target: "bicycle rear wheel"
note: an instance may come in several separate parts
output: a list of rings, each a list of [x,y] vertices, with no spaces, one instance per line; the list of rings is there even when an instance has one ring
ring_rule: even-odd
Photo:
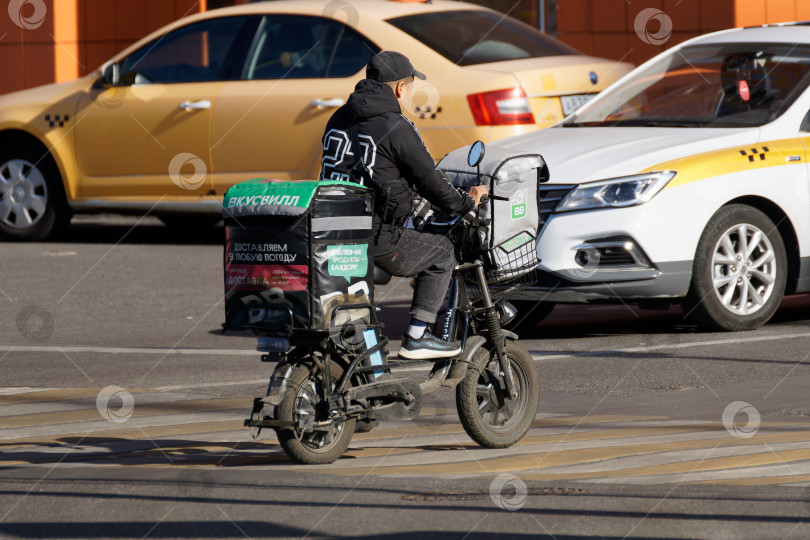
[[[278,440],[287,456],[298,463],[307,464],[327,464],[335,461],[342,456],[351,441],[356,423],[355,417],[345,421],[324,422],[328,419],[328,405],[322,398],[322,378],[306,365],[297,365],[289,376],[288,387],[277,408],[277,419],[294,422],[293,427],[277,429]],[[333,362],[331,369],[332,375],[330,382],[333,387],[344,371]]]

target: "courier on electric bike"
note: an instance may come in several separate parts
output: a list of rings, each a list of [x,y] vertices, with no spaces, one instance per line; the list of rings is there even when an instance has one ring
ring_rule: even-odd
[[[409,420],[418,417],[424,397],[443,387],[455,387],[458,416],[468,436],[484,447],[509,447],[526,435],[539,405],[539,380],[531,355],[518,343],[516,334],[503,329],[516,312],[504,298],[532,282],[536,266],[537,184],[548,172],[540,155],[499,155],[481,170],[485,147],[480,141],[471,146],[463,163],[457,150],[439,164],[456,185],[487,183],[491,197],[468,215],[451,219],[436,214],[423,204],[413,216],[414,226],[448,235],[454,243],[458,264],[453,274],[441,331],[442,340],[460,341],[463,350],[457,357],[434,360],[388,359],[387,341],[374,304],[374,286],[387,283],[391,276],[374,267],[371,252],[372,192],[361,185],[339,181],[297,181],[251,180],[231,187],[225,197],[223,212],[226,223],[225,268],[226,328],[254,330],[263,362],[276,363],[265,397],[255,398],[251,415],[245,422],[256,438],[264,427],[274,429],[285,453],[296,462],[319,464],[335,462],[349,446],[357,420]],[[425,382],[396,377],[398,365],[434,364]],[[498,225],[499,216],[510,215],[508,225]]]

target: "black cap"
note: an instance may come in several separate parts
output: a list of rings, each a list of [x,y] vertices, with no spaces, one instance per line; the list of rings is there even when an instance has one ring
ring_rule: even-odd
[[[416,70],[408,58],[399,52],[391,51],[382,51],[372,57],[366,69],[366,78],[376,80],[382,82],[388,82],[397,81],[410,76],[414,76],[422,80],[427,79],[424,74]]]

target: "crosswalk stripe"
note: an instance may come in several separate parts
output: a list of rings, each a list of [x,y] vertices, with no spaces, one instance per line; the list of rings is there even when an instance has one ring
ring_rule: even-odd
[[[553,480],[594,479],[666,475],[672,475],[680,473],[692,473],[730,469],[741,469],[765,465],[789,463],[793,461],[804,461],[808,459],[808,447],[794,450],[772,451],[743,455],[736,455],[717,458],[711,458],[708,451],[705,459],[682,461],[645,467],[629,468],[607,471],[595,471],[586,473],[558,474],[532,474],[520,475],[525,480]]]
[[[810,474],[802,474],[804,475],[786,476],[774,476],[747,478],[733,478],[705,480],[686,482],[685,483],[698,485],[703,484],[720,484],[732,486],[753,486],[776,485],[786,485],[810,482]]]
[[[40,392],[46,390],[57,390],[54,388],[49,388],[45,389],[41,388],[23,387],[0,387],[0,396],[22,394],[34,392]]]
[[[103,388],[66,388],[64,389],[52,389],[42,390],[34,389],[20,393],[13,393],[0,395],[0,405],[11,404],[39,403],[88,398],[96,398]],[[132,388],[126,388],[127,391],[133,394],[155,392],[155,390]]]
[[[416,425],[412,422],[401,427],[377,429],[368,433],[355,435],[354,440],[387,439],[406,437],[417,437],[427,435],[464,433],[463,429],[454,417],[451,421],[453,423],[441,424],[433,424],[429,426],[419,423],[424,421],[425,417],[421,416],[415,421]],[[592,424],[611,423],[621,421],[661,420],[667,418],[660,416],[610,415],[595,415],[587,417],[578,416],[566,417],[552,417],[533,420],[532,427],[574,426],[580,424]],[[453,416],[457,413],[452,410]],[[587,422],[582,421],[587,418]]]
[[[511,472],[525,481],[621,483],[671,483],[749,485],[796,485],[810,482],[810,428],[798,422],[762,422],[755,437],[736,438],[719,422],[679,420],[664,416],[611,414],[579,416],[548,415],[535,418],[527,435],[515,446],[504,449],[480,449],[464,432],[451,407],[425,406],[424,416],[414,422],[388,423],[368,433],[356,433],[343,459],[331,465],[317,467],[292,465],[277,443],[272,430],[265,430],[260,441],[252,441],[241,420],[249,414],[252,398],[202,398],[197,393],[159,392],[155,389],[126,389],[136,397],[132,416],[121,423],[111,423],[94,407],[100,388],[46,389],[5,389],[0,398],[0,436],[0,467],[90,464],[111,467],[161,468],[175,467],[258,466],[269,469],[288,468],[304,472],[342,475],[427,476],[466,477]],[[38,405],[52,405],[54,412],[18,413],[45,410]]]
[[[803,431],[757,435],[757,440],[733,438],[726,433],[726,439],[686,440],[667,442],[634,444],[630,441],[626,444],[610,446],[596,446],[588,448],[572,449],[563,447],[555,450],[525,453],[527,446],[531,446],[533,442],[521,442],[518,446],[523,453],[516,455],[511,454],[497,457],[457,459],[452,462],[421,463],[417,465],[403,465],[364,467],[347,467],[330,471],[334,474],[377,474],[382,475],[395,474],[438,475],[465,474],[480,468],[482,472],[495,473],[549,469],[587,463],[602,463],[610,459],[659,454],[676,450],[690,449],[697,450],[721,446],[740,446],[782,442],[803,441],[810,439],[810,433]],[[545,473],[527,473],[522,477],[534,479],[574,479],[600,476],[603,473],[573,473],[569,474],[545,472]],[[596,439],[606,434],[591,433],[587,435]],[[808,450],[802,450],[805,460],[810,456]],[[545,442],[554,443],[554,439],[550,438]]]
[[[164,415],[182,413],[192,413],[218,410],[237,409],[249,410],[252,406],[252,399],[241,398],[227,399],[179,401],[160,403],[136,405],[132,411],[132,417],[140,417]],[[70,411],[2,417],[2,429],[12,428],[91,421],[97,421],[104,418],[96,408]],[[117,408],[112,406],[113,411]]]
[[[138,439],[158,439],[162,437],[236,431],[243,433],[247,432],[241,420],[224,420],[220,421],[204,421],[193,423],[174,424],[161,426],[151,426],[139,428],[125,428],[91,431],[85,431],[79,430],[71,434],[71,438],[77,440],[88,439],[98,443],[119,441],[123,439],[133,440]],[[57,445],[65,444],[64,435],[52,436],[23,438],[0,440],[0,448],[5,450],[29,446]]]
[[[532,427],[559,426],[584,424],[605,423],[628,421],[663,420],[669,419],[664,416],[632,415],[587,415],[585,416],[574,416],[554,417],[535,419],[532,423]]]

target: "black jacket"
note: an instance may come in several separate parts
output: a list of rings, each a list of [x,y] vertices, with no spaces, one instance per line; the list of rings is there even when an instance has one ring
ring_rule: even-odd
[[[375,194],[374,226],[377,230],[381,224],[402,225],[411,211],[413,189],[434,205],[451,214],[463,214],[474,207],[474,200],[466,193],[455,189],[435,166],[434,162],[414,125],[401,114],[401,109],[390,85],[373,80],[365,79],[360,81],[346,103],[335,112],[326,126],[323,141],[323,156],[321,178],[365,182],[351,172],[356,163],[352,141],[352,127],[356,125],[357,137]]]

